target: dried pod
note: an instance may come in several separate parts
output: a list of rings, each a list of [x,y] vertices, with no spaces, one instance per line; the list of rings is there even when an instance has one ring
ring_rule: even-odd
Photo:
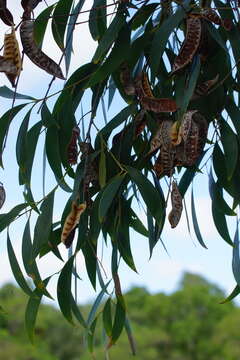
[[[172,228],[175,228],[178,224],[180,220],[183,208],[182,199],[182,197],[180,193],[177,185],[175,181],[172,181],[171,200],[172,205],[172,209],[169,214],[168,219]]]
[[[14,22],[13,17],[10,11],[7,9],[6,4],[6,0],[0,0],[0,17],[3,22],[7,25],[10,26],[14,25]]]
[[[217,74],[214,79],[206,81],[202,83],[197,85],[194,91],[194,93],[191,99],[192,100],[194,100],[200,97],[207,95],[207,94],[212,87],[217,83],[219,78],[219,74]]]
[[[6,194],[5,190],[3,186],[3,184],[1,184],[0,187],[0,209],[1,209],[4,203],[6,198]]]
[[[161,146],[162,146],[166,148],[170,148],[168,147],[172,145],[171,144],[169,136],[171,130],[172,124],[172,120],[168,119],[165,119],[160,123],[156,132],[150,142],[150,149],[148,153],[148,155],[152,154],[158,150],[159,150]]]
[[[16,40],[15,30],[13,26],[12,26],[10,34],[5,34],[4,39],[4,50],[3,55],[4,59],[8,61],[13,63],[13,64],[16,68],[16,73],[8,72],[5,73],[14,88],[16,86],[15,82],[21,71],[22,67],[21,56],[17,39]]]
[[[147,74],[144,72],[142,72],[142,88],[145,95],[145,96],[149,97],[153,97],[152,89],[151,88]]]
[[[222,25],[226,31],[230,31],[231,30],[233,25],[231,19],[226,19],[222,20]]]
[[[167,98],[163,98],[147,97],[145,96],[140,99],[140,102],[144,109],[147,110],[152,111],[156,113],[165,112],[165,113],[174,112],[177,110],[177,106],[176,102],[172,99]]]
[[[17,73],[17,69],[15,65],[13,64],[12,60],[3,59],[5,58],[2,56],[0,56],[0,72],[3,72],[10,75],[10,74],[13,75]]]
[[[142,85],[142,73],[140,73],[135,77],[134,82],[135,90],[136,94],[138,97],[140,101],[141,101],[141,100],[145,95]]]
[[[202,27],[201,23],[201,19],[198,17],[191,17],[187,18],[187,30],[186,37],[180,50],[179,54],[175,59],[173,64],[172,73],[172,74],[182,69],[189,64],[192,60],[200,44]]]
[[[69,144],[67,148],[67,153],[68,163],[71,165],[73,165],[77,163],[78,151],[77,142],[80,132],[80,131],[78,127],[79,126],[75,126],[72,131],[72,136]]]
[[[179,132],[179,130],[180,126],[179,121],[175,121],[172,126],[171,129],[171,135],[170,133],[171,139],[171,143],[175,146],[180,144],[182,140],[181,136]]]
[[[120,80],[123,86],[124,90],[127,95],[135,95],[135,88],[133,80],[128,66],[125,62],[121,65],[120,70]]]
[[[25,54],[29,57],[32,62],[50,74],[61,79],[64,79],[60,66],[56,63],[44,53],[41,50],[35,43],[33,29],[34,31],[34,22],[30,20],[25,20],[27,21],[23,21],[20,27],[20,33],[23,49]]]
[[[183,148],[179,149],[180,150],[176,149],[176,161],[178,165],[187,166],[193,166],[202,152],[206,142],[208,128],[208,124],[205,118],[197,111],[189,111],[184,115],[185,123],[185,130],[184,127],[181,130],[183,135],[182,136],[184,141],[183,144]],[[181,122],[184,124],[184,121]]]
[[[68,242],[66,242],[70,234],[73,230],[78,225],[80,218],[81,214],[85,211],[86,207],[86,204],[84,203],[77,205],[76,201],[73,201],[71,211],[67,217],[64,224],[61,236],[61,242],[63,242],[67,247],[67,245],[70,246],[69,244],[69,240]]]
[[[201,13],[202,18],[203,18],[217,25],[221,25],[222,21],[221,19],[215,10],[211,9],[204,9]]]
[[[135,117],[134,119],[135,131],[135,135],[136,137],[140,135],[144,129],[146,125],[146,116],[145,118],[146,111],[142,109]]]

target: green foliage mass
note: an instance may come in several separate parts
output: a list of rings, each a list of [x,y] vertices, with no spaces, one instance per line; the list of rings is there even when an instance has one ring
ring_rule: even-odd
[[[240,358],[239,339],[240,308],[233,303],[228,303],[223,305],[219,303],[224,297],[224,293],[215,285],[210,283],[200,276],[187,273],[183,278],[177,290],[169,295],[162,293],[152,295],[144,288],[133,288],[125,294],[127,309],[131,316],[131,323],[138,360],[156,360],[160,359],[171,360],[218,360],[222,359],[235,360]],[[41,305],[39,316],[36,327],[36,346],[31,345],[23,329],[25,324],[23,320],[27,297],[17,288],[11,284],[7,284],[0,289],[0,301],[2,308],[0,319],[0,360],[67,360],[86,360],[91,359],[91,355],[87,352],[85,339],[82,329],[78,327],[74,328],[65,321],[57,309],[48,305]],[[128,336],[124,333],[116,345],[109,350],[109,358],[116,360],[132,358]],[[106,339],[100,322],[96,330],[94,355],[96,359],[105,359],[105,351]],[[89,304],[82,307],[82,311],[85,315],[89,310]],[[99,312],[102,313],[102,305]]]

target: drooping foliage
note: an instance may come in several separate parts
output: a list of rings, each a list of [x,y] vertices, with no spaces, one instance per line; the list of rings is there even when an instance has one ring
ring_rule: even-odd
[[[125,301],[121,290],[119,264],[124,261],[132,271],[136,271],[130,236],[132,229],[149,239],[150,256],[161,236],[166,220],[175,228],[181,219],[184,197],[195,177],[202,172],[208,173],[213,220],[220,235],[233,249],[233,272],[237,285],[230,299],[240,292],[240,268],[238,226],[233,240],[230,235],[227,217],[235,216],[240,200],[239,144],[240,128],[239,93],[240,89],[239,76],[239,10],[237,2],[228,0],[176,1],[118,1],[110,4],[103,0],[94,0],[88,19],[89,30],[97,45],[91,61],[79,67],[68,77],[75,29],[82,24],[80,18],[84,0],[73,1],[60,0],[41,11],[39,1],[22,1],[23,12],[21,24],[15,28],[13,17],[5,1],[1,2],[0,19],[10,27],[11,35],[5,40],[3,55],[0,59],[0,71],[6,74],[15,90],[11,90],[5,86],[0,88],[0,96],[13,99],[13,106],[0,119],[1,166],[3,167],[8,131],[15,116],[23,116],[16,141],[16,156],[19,169],[19,185],[24,187],[24,201],[8,212],[0,215],[0,232],[12,226],[23,213],[28,216],[22,238],[22,256],[25,272],[31,277],[35,290],[27,282],[18,262],[8,230],[7,243],[11,268],[18,283],[29,298],[26,314],[27,331],[32,339],[39,304],[43,295],[51,297],[47,289],[49,278],[43,280],[38,269],[38,258],[51,252],[62,260],[60,243],[70,248],[69,257],[59,273],[57,292],[58,303],[65,318],[71,323],[79,322],[88,331],[88,344],[91,351],[96,324],[102,314],[97,310],[104,295],[109,294],[103,312],[103,324],[109,339],[108,348],[116,342],[124,328],[129,332]],[[86,321],[79,311],[73,291],[73,276],[77,279],[77,253],[83,254],[89,279],[94,289],[99,282],[101,290]],[[42,71],[46,71],[53,77],[46,89],[46,95],[43,100],[22,94],[17,85],[21,70],[25,72],[25,55]],[[33,189],[31,180],[34,173],[35,150],[44,137],[43,196]],[[106,284],[99,255],[98,241],[101,236],[111,249],[111,278]],[[41,44],[50,31],[62,55],[58,64],[42,51]],[[199,243],[206,248],[197,219],[197,208],[192,191],[191,207],[193,226]],[[68,201],[60,206],[61,217],[56,221],[56,198],[61,191],[69,195]],[[45,191],[46,163],[50,169],[47,175],[57,182],[51,190]],[[147,214],[147,227],[143,224],[137,211],[136,203],[140,203]],[[60,82],[66,79],[58,93],[50,94],[53,80]],[[115,98],[120,105],[113,117],[106,109],[106,101],[110,110]],[[18,45],[15,34],[18,30],[22,41]],[[115,296],[108,289],[111,282],[114,286]],[[170,214],[166,210],[168,199],[171,203]],[[86,102],[90,104],[87,113],[83,112]],[[35,112],[36,104],[40,104],[40,112]],[[16,99],[24,102],[15,106]],[[1,197],[6,198],[2,186]],[[63,76],[63,65],[64,60],[66,70]],[[20,60],[20,47],[24,56]]]

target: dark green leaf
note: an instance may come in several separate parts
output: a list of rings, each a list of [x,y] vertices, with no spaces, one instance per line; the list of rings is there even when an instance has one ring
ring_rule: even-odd
[[[240,262],[239,243],[239,235],[238,224],[238,220],[237,222],[236,229],[234,239],[233,253],[232,262],[232,268],[233,274],[237,284],[240,286]]]
[[[89,14],[89,21],[88,23],[90,32],[93,39],[99,41],[102,37],[104,34],[106,30],[106,0],[94,0],[92,8]]]
[[[88,316],[87,323],[88,327],[90,327],[94,320],[96,313],[98,309],[101,304],[102,299],[110,282],[110,280],[101,291],[98,295],[90,311]]]
[[[39,16],[35,19],[34,24],[34,37],[36,44],[40,47],[41,47],[46,30],[48,24],[49,18],[51,14],[54,7],[54,5],[52,5],[48,7],[42,12],[41,12]]]
[[[42,204],[40,208],[41,213],[38,218],[34,229],[33,250],[33,257],[35,258],[39,253],[42,247],[43,246],[47,243],[51,232],[52,226],[53,207],[54,201],[54,197],[55,193],[53,190],[45,199]]]
[[[104,35],[100,41],[92,60],[93,63],[99,63],[103,58],[111,46],[118,36],[119,32],[125,23],[125,16],[122,14],[117,14],[114,18],[113,20],[104,34]]]
[[[12,272],[16,281],[20,287],[26,294],[30,296],[32,295],[32,291],[29,287],[24,277],[14,252],[10,239],[9,234],[7,234],[7,248],[9,260]]]
[[[75,257],[71,256],[66,263],[63,268],[60,274],[57,285],[57,296],[60,309],[65,318],[72,324],[75,324],[73,323],[72,312],[72,303],[71,282],[72,276],[73,262]]]
[[[237,164],[238,158],[238,144],[237,137],[234,133],[231,128],[224,119],[221,123],[220,131],[221,133],[221,141],[223,145],[224,152],[226,160],[226,163],[227,177],[229,181],[232,177]]]
[[[18,164],[20,168],[24,167],[25,162],[26,164],[27,152],[27,134],[28,128],[31,112],[32,108],[25,116],[20,127],[18,134],[16,145],[16,155]]]
[[[54,39],[57,44],[62,51],[64,48],[64,37],[68,20],[73,1],[74,0],[69,0],[67,1],[63,0],[59,0],[55,8],[53,13],[52,24],[52,31]]]
[[[141,172],[134,168],[127,166],[126,167],[126,168],[132,180],[137,186],[145,203],[151,214],[155,219],[157,223],[161,226],[164,220],[165,206],[165,202],[164,202],[162,197],[152,184]]]
[[[119,188],[123,181],[125,177],[125,174],[121,174],[123,175],[118,175],[114,177],[110,183],[108,183],[103,191],[101,199],[99,205],[99,218],[100,222],[102,222],[108,211],[108,210],[115,198]]]
[[[118,296],[117,299],[116,309],[113,326],[112,330],[111,343],[111,344],[115,344],[121,334],[122,331],[125,324],[126,312],[126,310],[124,300],[122,296]]]
[[[159,4],[157,3],[150,3],[152,4],[143,5],[136,13],[132,19],[131,24],[131,28],[132,30],[136,30],[139,27],[145,24],[150,16],[154,13],[154,11]]]
[[[1,88],[0,86],[0,96],[5,98],[12,99],[22,99],[31,100],[35,100],[35,98],[31,97],[32,96],[20,94],[14,91],[13,91],[6,86],[2,86]]]
[[[232,300],[238,295],[239,295],[240,291],[240,286],[238,285],[236,285],[236,286],[232,292],[227,298],[222,301],[221,300],[221,304],[224,304]]]
[[[74,315],[80,324],[85,328],[87,328],[87,325],[83,317],[83,316],[80,311],[79,307],[76,303],[72,295],[71,296],[72,302],[71,307],[72,305],[72,311]]]
[[[25,313],[25,324],[28,335],[31,342],[34,343],[34,332],[38,311],[43,293],[38,290],[40,289],[35,289],[31,296],[30,297],[29,301],[28,301]],[[50,279],[50,277],[49,277],[43,281],[45,287],[46,287]]]
[[[102,140],[101,145],[100,161],[99,164],[99,183],[101,188],[103,188],[106,184],[106,158],[104,148],[104,144]]]
[[[0,232],[2,232],[6,227],[10,225],[23,209],[25,209],[28,205],[25,203],[21,203],[23,204],[20,204],[11,209],[8,213],[0,214]]]
[[[191,210],[192,216],[193,226],[197,239],[202,247],[206,248],[207,250],[207,247],[204,242],[202,238],[198,223],[197,217],[196,215],[195,204],[194,199],[193,190],[192,188],[191,197]]]
[[[111,306],[111,297],[109,297],[105,304],[103,311],[103,320],[104,328],[106,332],[106,333],[110,338],[112,334],[112,323]]]
[[[131,327],[130,322],[127,316],[126,315],[125,322],[125,328],[128,338],[132,353],[132,355],[136,355],[136,348]]]

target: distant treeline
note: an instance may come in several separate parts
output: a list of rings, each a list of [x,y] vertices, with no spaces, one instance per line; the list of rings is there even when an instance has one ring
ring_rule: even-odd
[[[127,308],[136,347],[137,360],[240,360],[240,309],[233,303],[220,304],[226,295],[217,287],[199,276],[186,273],[177,291],[170,295],[160,293],[151,296],[145,288],[132,288],[126,295]],[[36,330],[36,346],[30,344],[24,329],[24,315],[27,299],[19,289],[11,284],[6,284],[0,290],[0,360],[85,360],[94,358],[98,360],[106,360],[106,351],[107,337],[102,328],[97,328],[97,332],[93,357],[86,349],[84,331],[78,327],[71,327],[63,318],[59,311],[50,306],[42,305],[39,313]],[[109,350],[108,358],[114,360],[133,359],[127,335],[123,334],[117,344]],[[80,309],[86,314],[89,309],[89,305]]]

